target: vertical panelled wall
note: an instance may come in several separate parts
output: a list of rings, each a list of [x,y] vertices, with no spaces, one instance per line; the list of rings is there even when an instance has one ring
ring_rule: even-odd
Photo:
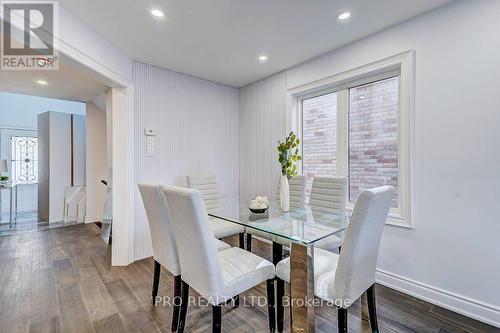
[[[240,88],[240,195],[249,197],[259,195],[276,196],[280,173],[280,167],[276,148],[278,139],[283,140],[286,134],[286,72],[282,72]]]
[[[211,173],[217,176],[222,196],[233,196],[239,193],[239,89],[218,84],[138,62],[134,62],[134,71],[135,183],[145,182],[185,186],[185,175],[192,173]],[[139,259],[152,255],[148,224],[139,191],[135,188],[135,220],[134,231],[135,259]],[[144,128],[151,128],[157,133],[154,138],[155,148],[155,156],[146,156],[146,139]]]

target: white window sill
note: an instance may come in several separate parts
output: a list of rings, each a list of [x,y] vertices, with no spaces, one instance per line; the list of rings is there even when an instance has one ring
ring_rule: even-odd
[[[400,217],[391,216],[390,215],[386,221],[386,225],[405,228],[410,229],[414,229],[414,226],[404,219]]]
[[[404,228],[410,229],[414,229],[415,228],[413,224],[409,223],[410,222],[394,212],[390,212],[386,221],[386,225]],[[354,208],[354,204],[350,203],[348,203],[346,208],[349,213],[351,216]]]

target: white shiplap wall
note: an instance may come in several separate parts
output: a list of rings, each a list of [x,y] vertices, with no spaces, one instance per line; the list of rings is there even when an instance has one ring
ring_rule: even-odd
[[[138,62],[134,62],[133,69],[134,76],[135,182],[147,182],[185,186],[185,175],[192,173],[210,173],[217,175],[222,196],[238,195],[239,190],[239,89],[233,88]],[[136,260],[152,255],[148,225],[142,201],[136,187],[135,194],[134,256]],[[146,127],[156,130],[155,143],[155,157],[146,157],[146,138],[143,131]]]
[[[280,173],[277,151],[277,140],[283,140],[286,135],[286,73],[282,72],[240,88],[240,195],[249,197],[259,195],[276,196]]]

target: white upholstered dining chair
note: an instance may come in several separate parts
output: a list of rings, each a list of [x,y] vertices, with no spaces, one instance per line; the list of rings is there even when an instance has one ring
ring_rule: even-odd
[[[176,237],[182,275],[182,301],[178,332],[183,333],[188,304],[190,286],[212,306],[213,316],[213,332],[221,332],[221,306],[233,297],[266,281],[267,285],[269,322],[271,332],[275,330],[274,283],[275,269],[272,263],[256,255],[239,248],[231,248],[217,252],[216,245],[210,231],[209,218],[200,192],[192,189],[171,186],[164,188],[172,219],[172,224]]]
[[[176,241],[172,227],[166,198],[163,192],[163,186],[159,185],[139,184],[138,185],[146,212],[151,236],[154,258],[154,271],[152,291],[152,304],[156,305],[156,298],[158,291],[161,265],[172,274],[174,278],[174,299],[179,299],[181,295],[181,268],[178,255]],[[172,323],[171,327],[172,331],[177,331],[180,307],[180,304],[174,304],[173,309]],[[230,248],[228,244],[218,240],[214,239],[218,251]]]
[[[347,333],[347,321],[348,307],[365,292],[367,293],[370,321],[373,332],[378,332],[378,324],[376,314],[375,287],[375,272],[382,233],[394,193],[394,188],[390,186],[384,186],[364,191],[358,197],[346,234],[340,255],[317,248],[315,248],[314,259],[314,294],[321,299],[331,302],[338,307],[338,322],[339,332]],[[290,261],[288,257],[277,264],[276,270],[277,278],[286,282],[290,282]],[[284,284],[278,284],[278,310],[278,331],[282,332]]]
[[[347,177],[322,177],[318,176],[314,177],[309,200],[309,204],[313,212],[321,212],[332,213],[342,215],[346,214],[347,192]],[[315,246],[322,249],[330,251],[337,251],[342,245],[343,239],[334,235],[323,240],[317,243]]]
[[[208,213],[219,213],[221,206],[217,179],[215,176],[206,174],[195,174],[187,176],[187,187],[200,191]],[[240,248],[244,248],[244,228],[236,224],[225,221],[211,216],[209,219],[212,231],[217,239],[222,239],[222,238],[238,234],[239,236],[239,242]]]

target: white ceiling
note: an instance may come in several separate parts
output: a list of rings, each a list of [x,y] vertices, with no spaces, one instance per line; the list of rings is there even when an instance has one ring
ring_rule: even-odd
[[[135,59],[198,77],[237,87],[242,86],[305,61],[443,5],[452,0],[252,0],[59,0],[62,5]],[[352,11],[352,16],[348,22],[338,22],[335,15],[344,10]],[[164,20],[153,19],[148,11],[153,8],[162,9],[166,16]],[[261,52],[269,55],[269,61],[265,64],[258,63],[257,57]]]
[[[65,57],[61,57],[59,70],[43,71],[28,71],[24,70],[18,71],[14,71],[0,70],[0,91],[14,93],[61,99],[84,102],[93,100],[109,88],[92,77],[93,74],[77,65]],[[37,83],[38,80],[45,80],[48,84],[44,86]]]

